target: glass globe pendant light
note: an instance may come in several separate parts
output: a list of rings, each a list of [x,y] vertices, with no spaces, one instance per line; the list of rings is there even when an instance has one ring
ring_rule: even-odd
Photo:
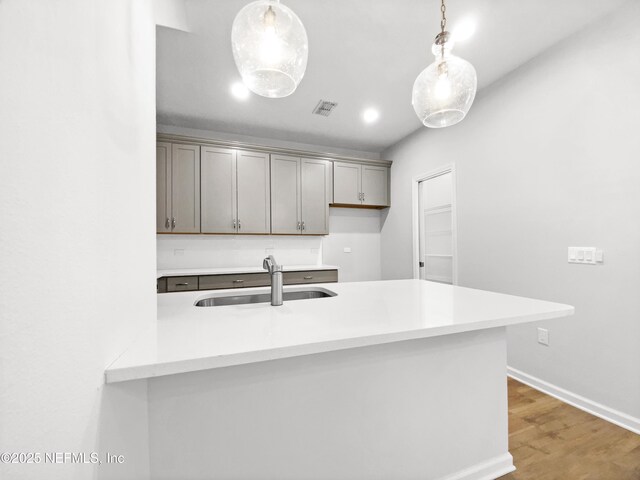
[[[434,62],[421,72],[414,82],[412,97],[412,104],[418,117],[425,126],[433,128],[440,128],[453,125],[464,119],[474,100],[477,88],[477,78],[475,68],[464,59],[451,55],[453,44],[450,33],[446,31],[446,8],[443,0],[441,0],[441,31],[436,37],[431,51],[436,57]]]
[[[237,14],[232,27],[232,47],[235,62],[244,83],[252,92],[265,97],[274,98],[286,97],[295,91],[305,72],[308,55],[308,41],[306,31],[298,16],[290,9],[276,0],[258,0],[247,5]]]

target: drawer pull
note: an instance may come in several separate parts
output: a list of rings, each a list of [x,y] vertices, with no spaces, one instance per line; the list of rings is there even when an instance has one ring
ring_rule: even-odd
[[[311,276],[304,276],[304,279],[307,280],[313,279],[313,277]]]
[[[244,281],[245,280],[237,279],[232,281],[234,282],[232,283],[243,283]]]
[[[187,286],[190,284],[188,283],[176,283],[175,286]]]

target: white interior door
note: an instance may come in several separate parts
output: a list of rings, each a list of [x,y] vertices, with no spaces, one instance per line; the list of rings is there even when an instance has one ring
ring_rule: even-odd
[[[419,182],[418,198],[419,206],[419,256],[420,278],[427,280],[450,284],[454,283],[455,250],[454,245],[455,240],[454,201],[453,175],[451,171],[447,171]]]

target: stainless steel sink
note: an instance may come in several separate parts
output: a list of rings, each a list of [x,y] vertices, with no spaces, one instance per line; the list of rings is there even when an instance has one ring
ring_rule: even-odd
[[[223,306],[248,304],[259,303],[269,303],[271,300],[271,295],[269,291],[251,293],[250,294],[238,295],[239,294],[214,296],[208,298],[202,299],[195,303],[195,306],[200,307]],[[309,289],[295,290],[289,291],[285,290],[283,293],[283,301],[300,300],[322,298],[333,297],[337,295],[335,292],[322,288],[311,288]]]

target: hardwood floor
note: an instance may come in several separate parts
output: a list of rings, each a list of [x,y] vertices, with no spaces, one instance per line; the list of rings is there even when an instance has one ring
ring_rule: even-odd
[[[509,449],[514,458],[517,471],[499,478],[501,480],[640,480],[640,436],[566,404],[514,380],[508,379],[509,401]]]

